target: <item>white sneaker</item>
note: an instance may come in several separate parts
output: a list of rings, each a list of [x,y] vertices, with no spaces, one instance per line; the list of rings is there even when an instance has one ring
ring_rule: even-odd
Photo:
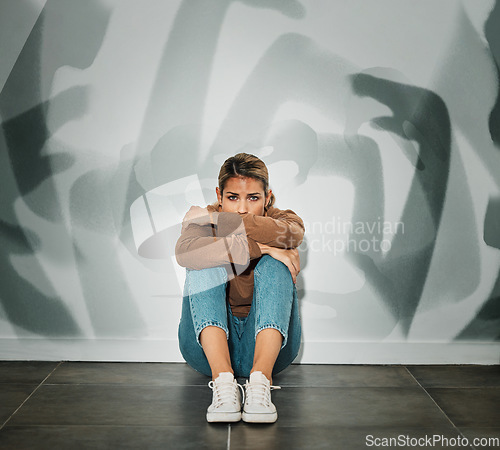
[[[243,421],[254,423],[274,423],[278,418],[276,407],[271,401],[271,390],[278,389],[282,389],[278,386],[271,386],[269,381],[259,370],[250,374],[250,378],[245,385],[245,399],[242,417]]]
[[[237,383],[232,373],[228,372],[222,372],[214,381],[210,381],[208,385],[213,392],[212,404],[208,407],[206,417],[208,422],[236,422],[241,420],[241,397],[243,390],[242,386]]]

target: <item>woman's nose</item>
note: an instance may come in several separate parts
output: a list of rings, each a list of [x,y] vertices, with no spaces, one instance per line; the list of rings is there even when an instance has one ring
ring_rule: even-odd
[[[246,213],[248,212],[247,203],[246,201],[242,200],[241,199],[238,203],[238,213]]]

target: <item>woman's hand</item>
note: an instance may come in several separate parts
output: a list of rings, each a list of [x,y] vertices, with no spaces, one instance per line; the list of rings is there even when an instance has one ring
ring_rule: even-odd
[[[299,253],[297,249],[283,249],[275,247],[268,246],[264,244],[257,243],[263,255],[264,254],[268,254],[278,261],[280,261],[287,266],[290,271],[292,278],[294,283],[296,283],[296,278],[300,270],[300,260]]]

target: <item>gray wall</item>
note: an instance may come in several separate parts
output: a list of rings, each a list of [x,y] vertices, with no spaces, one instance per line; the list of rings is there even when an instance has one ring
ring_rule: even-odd
[[[498,363],[500,352],[500,1],[324,0],[187,0],[181,1],[85,0],[0,0],[0,359],[52,359],[180,361],[176,343],[183,273],[171,259],[181,217],[189,205],[214,202],[217,171],[223,159],[243,149],[259,155],[268,163],[278,207],[294,209],[307,223],[306,239],[301,247],[302,270],[298,284],[304,329],[300,362],[377,363],[463,362]],[[140,251],[145,239],[162,234],[150,251]]]

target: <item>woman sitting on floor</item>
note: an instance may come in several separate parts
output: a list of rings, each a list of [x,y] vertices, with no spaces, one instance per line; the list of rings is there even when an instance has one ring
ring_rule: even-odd
[[[301,336],[301,328],[295,282],[300,269],[299,255],[296,248],[302,241],[304,233],[303,221],[292,210],[279,210],[273,206],[275,199],[269,187],[267,166],[258,157],[244,153],[239,153],[225,161],[220,170],[216,191],[218,202],[205,208],[193,206],[184,217],[181,234],[176,246],[176,257],[179,264],[187,269],[179,333],[179,342],[181,353],[189,365],[198,371],[212,377],[213,400],[207,411],[207,422],[235,422],[241,419],[247,422],[270,423],[277,421],[277,411],[271,400],[272,376],[289,366],[298,354]],[[241,402],[241,388],[234,376],[249,378],[245,385],[243,412]]]

